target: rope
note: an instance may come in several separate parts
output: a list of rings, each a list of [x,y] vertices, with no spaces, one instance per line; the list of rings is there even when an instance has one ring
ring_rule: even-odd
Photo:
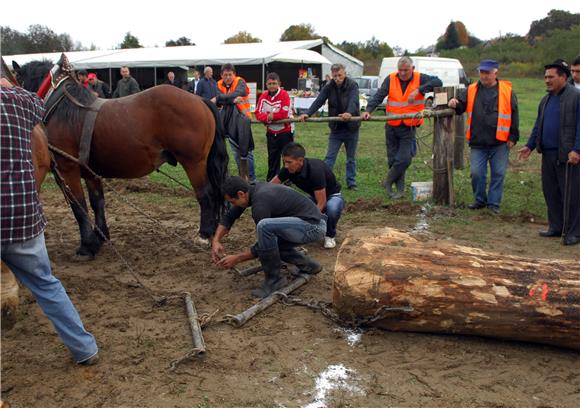
[[[186,250],[192,253],[197,254],[189,248],[192,244],[201,249],[206,250],[194,242],[185,240],[179,235],[165,227],[159,220],[149,214],[146,213],[121,194],[122,193],[114,188],[110,183],[91,169],[88,165],[80,163],[78,159],[68,153],[61,150],[50,144],[49,145],[49,149],[58,154],[74,162],[86,170],[94,177],[98,179],[110,190],[117,194],[114,198],[121,201],[130,206],[152,223],[164,230],[165,233],[175,238],[181,243],[186,245]],[[83,207],[83,211],[86,213]]]
[[[161,174],[175,182],[188,190],[193,192],[194,190],[190,187],[192,186],[187,185],[179,180],[175,178],[169,174],[158,168],[156,171]]]

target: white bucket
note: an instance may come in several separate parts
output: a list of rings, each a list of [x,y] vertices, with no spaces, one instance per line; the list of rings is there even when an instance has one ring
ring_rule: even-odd
[[[433,193],[433,181],[427,182],[412,182],[411,187],[412,201],[425,201],[431,198]]]

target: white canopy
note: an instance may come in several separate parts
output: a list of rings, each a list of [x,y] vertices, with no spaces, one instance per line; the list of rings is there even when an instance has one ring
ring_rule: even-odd
[[[271,61],[296,63],[297,62],[309,64],[332,64],[327,58],[320,54],[314,51],[303,49],[291,49],[293,50],[284,51],[272,57],[271,56]]]
[[[231,63],[235,65],[255,65],[264,64],[274,61],[300,63],[330,64],[329,60],[311,49],[322,44],[322,39],[303,41],[294,41],[271,43],[223,44],[216,46],[182,46],[159,48],[143,48],[108,50],[65,52],[75,69],[91,69],[118,68],[122,66],[137,67],[163,67],[213,65],[220,65],[226,63]],[[31,61],[45,59],[55,62],[60,58],[61,52],[55,53],[11,55],[3,56],[9,65],[14,61],[21,65]]]

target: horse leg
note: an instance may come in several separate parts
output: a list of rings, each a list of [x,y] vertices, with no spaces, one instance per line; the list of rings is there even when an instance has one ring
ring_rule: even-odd
[[[85,181],[88,191],[89,197],[89,201],[95,215],[95,225],[94,232],[101,243],[110,238],[105,215],[105,200],[102,182],[99,178],[87,178]]]
[[[81,243],[76,253],[79,260],[88,260],[94,258],[100,249],[101,243],[94,233],[92,229],[88,214],[88,211],[83,190],[81,184],[80,171],[77,167],[76,171],[67,172],[64,178],[73,196],[69,197],[70,205],[78,225],[81,238]]]
[[[189,179],[191,184],[195,191],[196,198],[200,206],[200,223],[199,234],[201,243],[209,243],[209,240],[215,232],[219,220],[215,216],[214,206],[217,205],[212,201],[210,192],[211,186],[207,180],[206,171],[206,163],[190,164],[181,162],[182,165]]]

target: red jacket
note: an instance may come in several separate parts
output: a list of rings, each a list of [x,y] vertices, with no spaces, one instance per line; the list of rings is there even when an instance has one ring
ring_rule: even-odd
[[[263,92],[260,97],[256,106],[255,115],[256,119],[264,123],[267,128],[267,132],[274,134],[292,131],[292,124],[268,124],[267,122],[269,113],[274,112],[273,119],[274,121],[288,118],[292,118],[292,113],[290,105],[290,98],[287,92],[280,88],[274,96],[270,96],[268,91]]]

